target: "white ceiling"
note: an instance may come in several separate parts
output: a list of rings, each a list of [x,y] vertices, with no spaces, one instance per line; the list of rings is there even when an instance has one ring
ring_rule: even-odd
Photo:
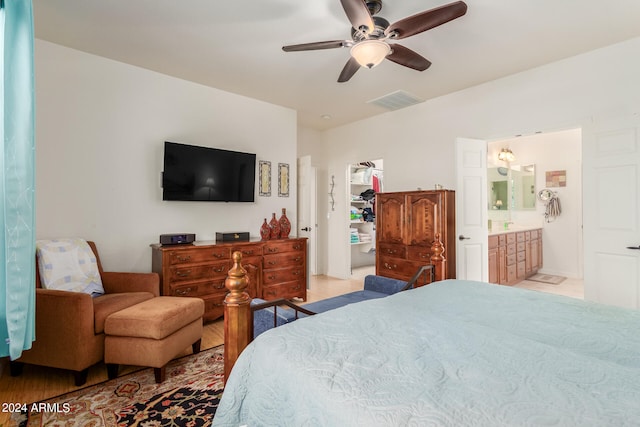
[[[640,36],[640,0],[466,0],[469,9],[464,17],[398,42],[428,58],[434,64],[423,73],[386,61],[372,70],[362,69],[347,83],[337,83],[338,74],[350,56],[347,48],[286,53],[281,50],[282,45],[350,38],[350,26],[339,0],[71,0],[33,0],[36,37],[48,41],[220,89],[296,109],[300,125],[322,130],[388,111],[366,102],[401,89],[425,100],[631,38]],[[385,0],[380,15],[393,22],[410,15],[448,3],[453,0]]]

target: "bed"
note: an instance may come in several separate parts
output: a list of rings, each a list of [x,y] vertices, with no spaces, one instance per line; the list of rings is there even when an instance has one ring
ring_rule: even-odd
[[[379,299],[361,302],[295,321],[262,334],[241,353],[228,379],[213,425],[218,426],[559,426],[628,426],[640,424],[640,312],[597,304],[549,294],[471,281],[446,280]]]

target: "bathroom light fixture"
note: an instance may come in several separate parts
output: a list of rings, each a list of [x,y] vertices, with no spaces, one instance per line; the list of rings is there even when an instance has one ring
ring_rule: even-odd
[[[502,161],[509,162],[515,161],[515,157],[513,153],[510,149],[506,148],[502,148],[499,154],[498,155],[498,159]]]
[[[372,68],[380,64],[391,51],[390,45],[383,41],[372,39],[367,39],[359,42],[353,45],[350,52],[352,57],[363,67]]]

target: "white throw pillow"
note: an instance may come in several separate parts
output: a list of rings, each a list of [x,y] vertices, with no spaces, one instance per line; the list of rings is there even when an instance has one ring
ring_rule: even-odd
[[[96,258],[88,243],[84,239],[75,238],[71,239],[36,240],[36,253],[41,281],[43,288],[87,293],[94,297],[104,294],[104,290],[99,272]]]

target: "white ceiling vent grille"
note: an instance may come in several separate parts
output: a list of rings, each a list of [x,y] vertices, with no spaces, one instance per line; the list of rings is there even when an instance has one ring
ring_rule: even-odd
[[[391,111],[396,110],[424,102],[424,100],[412,95],[407,92],[402,90],[399,90],[383,96],[379,98],[368,101],[366,102],[386,109]]]

